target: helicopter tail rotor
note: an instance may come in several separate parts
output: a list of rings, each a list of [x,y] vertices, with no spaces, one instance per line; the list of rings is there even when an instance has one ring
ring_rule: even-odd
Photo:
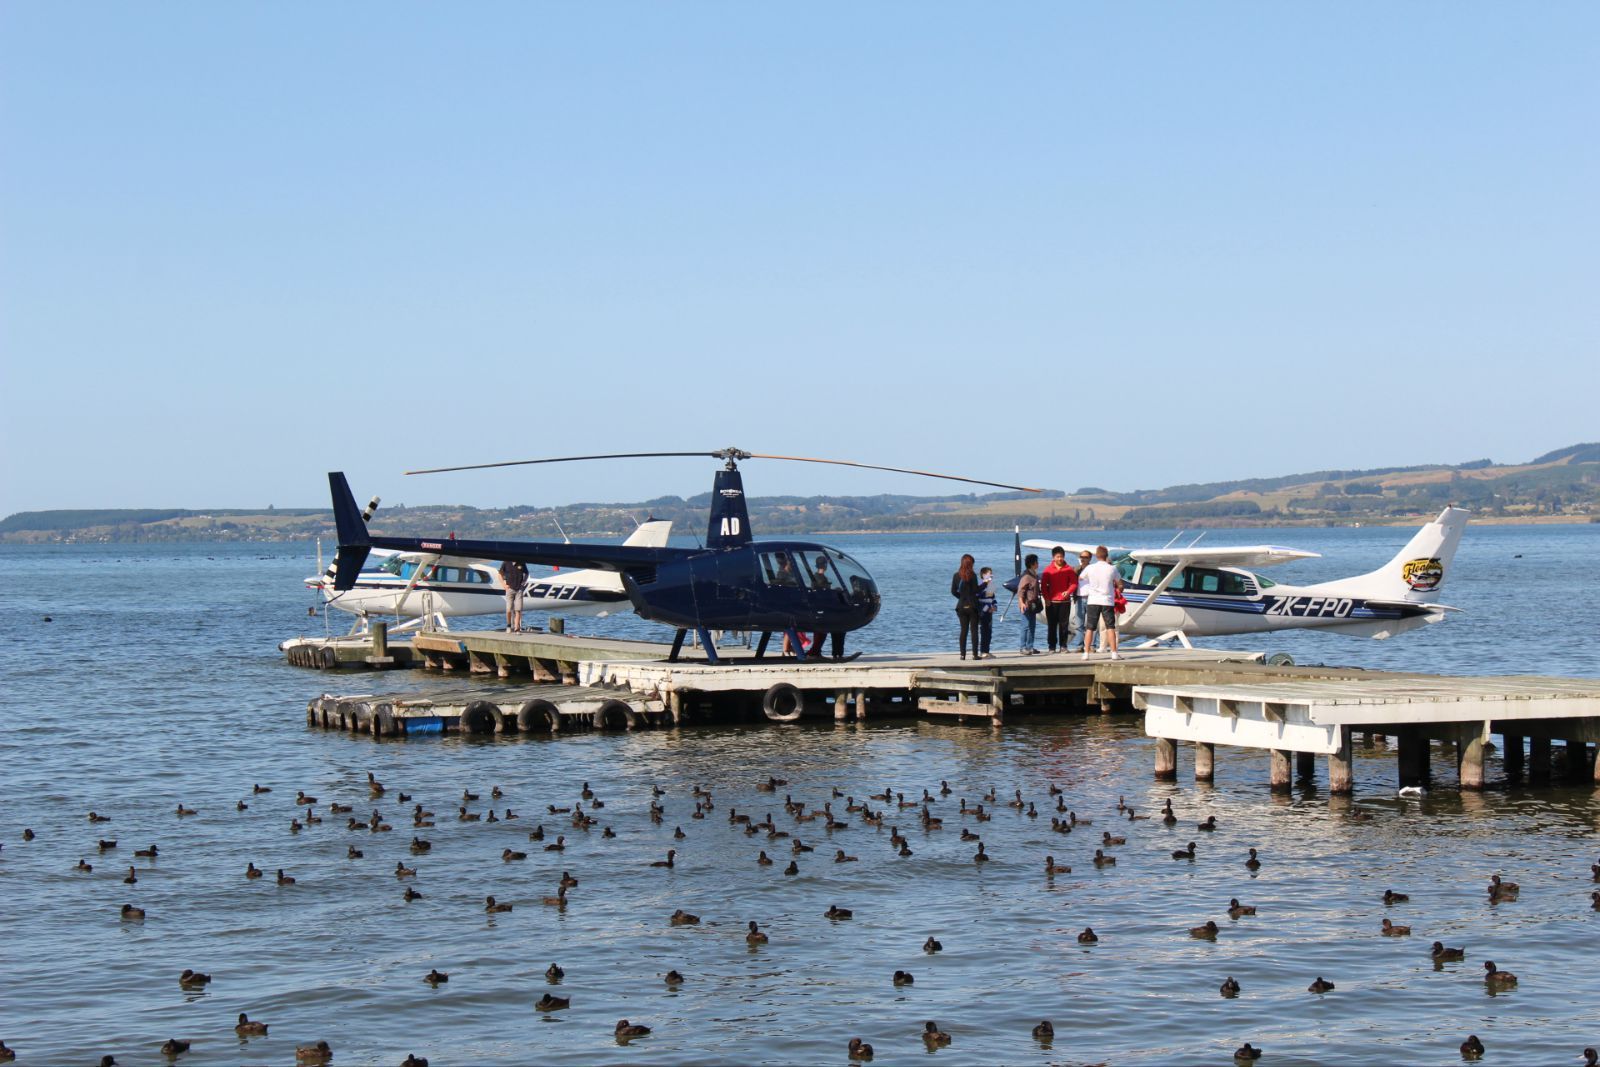
[[[328,476],[339,545],[332,568],[335,591],[346,591],[354,587],[358,576],[368,557],[371,546],[370,538],[363,515],[342,472],[330,472]]]

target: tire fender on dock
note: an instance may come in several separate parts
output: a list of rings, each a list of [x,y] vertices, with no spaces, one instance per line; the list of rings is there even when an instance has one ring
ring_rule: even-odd
[[[558,708],[548,700],[540,699],[531,699],[523,703],[519,708],[516,715],[517,728],[524,733],[543,731],[554,733],[559,732],[561,727],[561,718]]]
[[[459,719],[459,731],[464,734],[484,735],[502,732],[502,712],[498,706],[488,701],[478,700],[467,705],[461,713]]]
[[[357,709],[362,702],[350,700],[341,700],[336,703],[335,722],[341,729],[350,730],[358,729],[359,714]]]
[[[795,686],[787,682],[775,684],[767,689],[762,698],[762,711],[768,719],[775,722],[793,722],[800,719],[805,709],[805,694]]]
[[[620,726],[625,729],[632,730],[643,724],[643,720],[630,705],[620,700],[612,699],[606,701],[594,712],[592,720],[596,729]]]
[[[390,737],[400,735],[403,731],[400,720],[394,715],[392,705],[388,702],[379,702],[372,705],[370,728],[373,737]]]

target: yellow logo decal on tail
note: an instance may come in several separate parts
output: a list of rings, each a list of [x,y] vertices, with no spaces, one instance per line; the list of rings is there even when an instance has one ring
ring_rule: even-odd
[[[1442,580],[1444,571],[1441,561],[1437,558],[1418,558],[1405,563],[1402,568],[1402,578],[1413,591],[1430,591],[1438,587]]]

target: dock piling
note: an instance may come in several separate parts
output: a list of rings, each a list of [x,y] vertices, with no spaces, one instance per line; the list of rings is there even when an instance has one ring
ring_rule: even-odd
[[[1316,753],[1300,751],[1295,753],[1296,759],[1296,779],[1307,782],[1315,777]]]
[[[1214,781],[1215,751],[1215,744],[1204,742],[1195,742],[1194,747],[1194,776],[1196,781],[1209,783]]]
[[[1551,778],[1551,740],[1549,736],[1533,735],[1529,739],[1528,764],[1528,779],[1531,785],[1548,785]]]
[[[1339,727],[1339,749],[1328,756],[1329,792],[1335,796],[1346,796],[1353,793],[1353,755],[1352,732],[1349,727]]]
[[[1461,735],[1457,741],[1458,775],[1460,788],[1464,790],[1482,790],[1485,784],[1484,763],[1484,741],[1486,724],[1466,724],[1461,729]]]
[[[1154,777],[1158,780],[1163,781],[1176,779],[1177,773],[1177,746],[1176,741],[1168,738],[1157,738],[1155,748],[1155,762]]]
[[[1269,785],[1272,792],[1288,792],[1292,785],[1290,751],[1272,748],[1270,755]]]
[[[1525,748],[1526,740],[1522,735],[1513,733],[1502,733],[1502,761],[1508,780],[1512,782],[1520,782],[1525,775]]]

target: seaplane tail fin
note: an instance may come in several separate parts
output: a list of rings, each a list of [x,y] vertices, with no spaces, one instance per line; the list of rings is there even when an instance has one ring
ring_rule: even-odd
[[[342,472],[330,472],[328,476],[339,543],[333,566],[334,590],[345,591],[353,588],[370,551],[370,537],[360,509]]]
[[[659,520],[651,518],[644,521],[622,543],[627,546],[648,547],[665,547],[668,543],[672,525],[671,520]]]
[[[1431,604],[1436,602],[1460,542],[1469,514],[1465,509],[1448,506],[1433,521],[1422,526],[1402,550],[1384,566],[1367,574],[1308,587],[1318,593],[1420,604]]]

